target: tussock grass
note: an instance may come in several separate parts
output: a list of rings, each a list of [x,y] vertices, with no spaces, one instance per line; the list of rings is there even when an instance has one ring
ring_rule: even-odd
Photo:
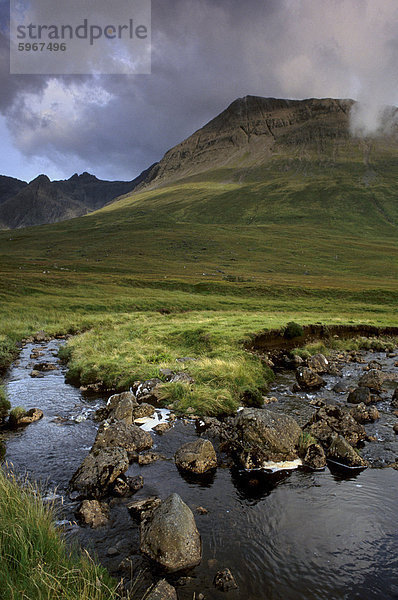
[[[38,489],[26,481],[18,482],[13,474],[0,469],[0,597],[4,600],[115,600],[115,584],[103,568],[95,564],[89,555],[70,551],[54,526],[54,510],[48,506],[44,506]]]

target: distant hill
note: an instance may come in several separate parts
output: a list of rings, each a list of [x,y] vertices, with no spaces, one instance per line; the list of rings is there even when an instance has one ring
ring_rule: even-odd
[[[131,182],[113,182],[100,180],[86,172],[80,175],[75,174],[70,179],[61,181],[52,181],[45,175],[41,175],[29,183],[8,177],[0,176],[0,228],[11,229],[57,222],[84,215],[102,207],[116,198],[132,191],[142,180],[146,173]]]

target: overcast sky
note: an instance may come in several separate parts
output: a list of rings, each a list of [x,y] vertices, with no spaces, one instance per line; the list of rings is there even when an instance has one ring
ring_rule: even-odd
[[[164,152],[210,120],[237,98],[248,94],[288,98],[330,97],[359,99],[363,104],[361,118],[366,129],[372,130],[379,105],[398,104],[397,74],[398,56],[398,0],[152,0],[152,74],[89,77],[10,75],[7,31],[9,15],[8,0],[0,0],[0,99],[1,173],[28,180],[43,172],[53,178],[66,178],[86,170],[106,179],[131,179],[162,156]]]

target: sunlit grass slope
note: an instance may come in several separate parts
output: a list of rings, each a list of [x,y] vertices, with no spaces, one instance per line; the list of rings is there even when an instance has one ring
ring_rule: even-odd
[[[395,154],[387,147],[379,150],[370,163],[357,148],[341,149],[338,159],[326,156],[279,156],[263,164],[240,163],[204,173],[160,188],[133,194],[91,215],[55,225],[0,233],[2,334],[5,353],[10,342],[42,328],[53,334],[66,331],[91,330],[71,342],[71,367],[85,384],[100,380],[118,389],[129,386],[135,379],[156,376],[162,366],[178,368],[177,358],[190,355],[199,360],[187,366],[197,383],[180,405],[217,412],[237,406],[245,389],[256,387],[267,378],[242,349],[241,340],[251,333],[294,320],[304,323],[321,322],[395,324],[398,295],[398,213]],[[209,340],[209,346],[197,347],[195,331]],[[246,368],[248,379],[239,377]],[[222,372],[236,374],[223,377]]]

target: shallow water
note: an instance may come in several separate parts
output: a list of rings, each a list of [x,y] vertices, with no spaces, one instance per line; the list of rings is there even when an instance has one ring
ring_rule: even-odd
[[[398,472],[392,469],[369,469],[354,477],[346,478],[329,470],[313,473],[298,471],[268,475],[257,473],[244,473],[225,467],[204,481],[181,477],[171,457],[181,444],[196,438],[194,425],[179,422],[163,436],[154,436],[155,449],[170,459],[142,467],[133,463],[128,473],[144,475],[145,486],[133,499],[155,494],[163,498],[176,491],[193,510],[203,543],[203,559],[201,565],[189,573],[190,579],[177,585],[179,600],[192,600],[193,592],[205,594],[206,599],[229,598],[233,600],[361,600],[398,598]],[[15,433],[8,434],[6,458],[20,471],[28,471],[33,478],[43,481],[50,492],[57,486],[57,493],[65,497],[62,519],[73,521],[77,505],[68,500],[66,489],[69,479],[87,453],[95,437],[97,426],[89,417],[107,398],[85,396],[77,389],[65,384],[62,368],[45,374],[42,379],[32,379],[29,375],[34,362],[55,361],[56,341],[42,346],[46,353],[36,361],[29,358],[32,344],[22,350],[19,366],[11,368],[7,384],[12,406],[39,407],[45,412],[43,420]],[[132,574],[140,574],[143,589],[156,573],[148,561],[139,554],[138,524],[130,518],[123,500],[112,506],[110,526],[94,531],[72,524],[68,527],[69,535],[78,537],[82,544],[94,550],[111,571],[116,571],[121,561],[128,557],[132,559]],[[299,399],[287,391],[291,386],[291,373],[279,376],[271,395],[280,395],[280,403],[273,405],[293,409]],[[212,581],[216,571],[226,567],[230,568],[240,588],[227,594],[215,590]],[[386,430],[390,436],[391,410],[386,406]],[[107,554],[108,548],[117,546],[119,554],[111,558]],[[362,366],[349,364],[354,379]],[[194,510],[199,506],[205,507],[209,513],[201,516]],[[81,415],[88,418],[78,423]],[[391,437],[392,449],[396,441]],[[175,577],[169,580],[177,584]]]

